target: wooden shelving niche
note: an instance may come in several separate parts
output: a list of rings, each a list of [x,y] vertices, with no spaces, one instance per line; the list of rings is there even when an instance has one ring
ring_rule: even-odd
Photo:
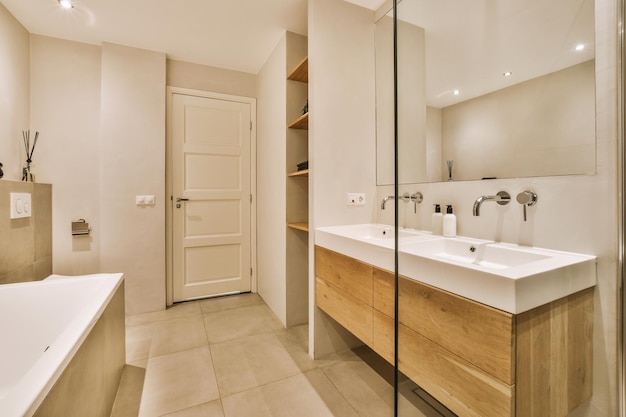
[[[291,199],[288,201],[289,207],[293,207],[293,210],[288,210],[287,221],[288,228],[296,231],[305,232],[309,232],[309,226],[306,219],[308,216],[307,210],[303,210],[302,206],[309,197],[298,191],[294,194],[288,191]],[[302,91],[303,86],[298,83],[303,83],[308,84],[308,57],[305,57],[288,73],[287,80],[298,82],[291,85],[292,91]],[[308,152],[303,152],[301,139],[308,140],[308,133],[303,132],[295,134],[295,132],[287,136],[296,142],[288,142],[288,154],[296,155],[300,155],[300,158],[295,157],[292,163],[296,162],[299,163],[308,159]],[[288,189],[297,190],[301,190],[303,182],[309,175],[309,169],[287,172],[287,178],[294,178],[288,184]],[[301,131],[308,131],[309,112],[307,108],[305,108],[306,113],[302,114],[287,124],[287,129],[295,129]],[[296,102],[306,99],[307,94],[297,96]],[[294,115],[296,112],[288,112],[289,115]],[[294,148],[299,150],[293,153]],[[292,102],[296,96],[291,97]],[[301,181],[297,178],[305,178]]]
[[[299,81],[301,82],[308,83],[308,57],[305,57],[288,75],[287,79],[295,81]]]
[[[307,130],[308,130],[308,112],[307,112],[292,122],[288,125],[288,128]]]

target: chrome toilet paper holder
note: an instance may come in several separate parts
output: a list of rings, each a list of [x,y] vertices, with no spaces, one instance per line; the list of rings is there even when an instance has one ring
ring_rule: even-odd
[[[77,221],[72,221],[71,226],[72,235],[74,236],[89,235],[91,230],[88,221],[87,223],[85,219],[80,219]]]

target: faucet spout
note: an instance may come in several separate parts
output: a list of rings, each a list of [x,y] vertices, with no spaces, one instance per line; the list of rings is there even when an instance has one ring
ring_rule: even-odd
[[[389,195],[385,197],[384,197],[381,202],[381,209],[384,210],[385,208],[386,202],[390,199],[395,199],[395,195]]]
[[[480,216],[480,208],[483,202],[492,201],[496,202],[500,205],[505,205],[509,203],[510,199],[510,195],[505,191],[499,191],[496,195],[486,196],[482,196],[478,197],[474,203],[473,208],[473,216]]]

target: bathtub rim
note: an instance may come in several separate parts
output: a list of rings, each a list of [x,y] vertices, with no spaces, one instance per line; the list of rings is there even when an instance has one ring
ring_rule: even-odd
[[[52,275],[45,280],[5,285],[12,286],[70,285],[72,281],[81,280],[100,281],[102,291],[98,291],[89,298],[90,302],[85,304],[80,310],[80,314],[70,320],[64,330],[58,335],[55,341],[61,340],[61,343],[53,343],[39,358],[23,376],[18,383],[8,390],[0,400],[0,410],[3,416],[14,417],[31,417],[38,409],[43,401],[75,355],[101,316],[111,300],[124,281],[123,273],[103,273],[77,276],[70,276]],[[0,286],[1,291],[4,286]]]

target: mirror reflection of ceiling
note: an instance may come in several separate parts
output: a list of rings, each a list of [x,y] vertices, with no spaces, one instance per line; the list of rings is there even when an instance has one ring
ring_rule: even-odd
[[[594,0],[462,0],[412,0],[401,2],[398,7],[398,19],[424,28],[426,35],[426,75],[427,83],[426,98],[428,106],[443,107],[463,101],[592,59],[594,55]],[[584,46],[582,50],[575,49],[579,45]],[[511,76],[505,76],[505,72],[511,72]]]

